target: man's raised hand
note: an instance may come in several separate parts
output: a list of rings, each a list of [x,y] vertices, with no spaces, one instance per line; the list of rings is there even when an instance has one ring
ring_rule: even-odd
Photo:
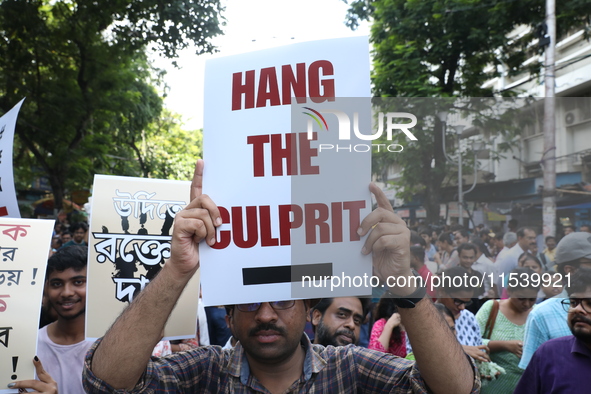
[[[168,264],[172,266],[179,275],[185,275],[194,273],[199,266],[199,243],[204,239],[211,247],[215,242],[216,232],[215,228],[222,223],[220,213],[215,203],[206,195],[202,193],[202,184],[204,163],[201,159],[197,161],[191,187],[190,195],[191,201],[183,210],[176,214],[174,228],[172,237],[171,258]]]
[[[386,284],[387,277],[412,276],[410,265],[410,233],[405,222],[394,213],[390,202],[382,190],[372,182],[369,187],[376,198],[377,208],[364,218],[358,231],[359,236],[363,236],[370,231],[361,253],[367,254],[372,253],[374,273]],[[400,289],[400,295],[411,293],[413,289]]]

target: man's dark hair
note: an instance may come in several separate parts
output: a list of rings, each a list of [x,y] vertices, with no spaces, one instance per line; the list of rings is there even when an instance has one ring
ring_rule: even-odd
[[[431,231],[428,229],[422,229],[424,230],[420,231],[419,235],[426,235],[430,237],[432,236],[432,231]]]
[[[498,240],[502,241],[504,236],[504,233],[500,232],[498,233],[496,233],[494,238]]]
[[[488,248],[483,240],[479,238],[475,238],[470,242],[473,244],[477,247],[480,252],[481,253],[485,255],[485,257],[490,258],[491,256],[490,252],[489,252]]]
[[[458,256],[460,255],[462,251],[467,250],[473,250],[475,254],[478,254],[478,250],[476,245],[474,243],[468,242],[469,243],[464,243],[458,246],[457,250],[458,254]]]
[[[525,256],[525,258],[524,262],[530,260],[528,261],[533,261],[540,266],[542,270],[544,270],[544,266],[540,260],[534,255],[528,252],[523,252],[525,253],[520,254],[518,258],[518,262],[522,260]]]
[[[79,271],[85,268],[87,264],[88,246],[83,246],[75,245],[70,247],[60,249],[49,258],[47,263],[46,278],[55,271],[63,271],[72,267],[75,271]]]
[[[566,289],[569,296],[575,293],[583,293],[587,291],[587,289],[591,288],[591,268],[585,267],[581,267],[574,273],[572,277],[570,286]]]
[[[532,228],[528,227],[520,227],[516,232],[517,237],[519,238],[523,238],[525,236],[525,232],[526,230],[531,231],[535,231]]]
[[[441,234],[438,239],[441,242],[446,242],[450,245],[453,245],[454,240],[453,235],[451,232],[445,232]]]
[[[446,278],[441,281],[441,287],[447,294],[454,293],[460,291],[470,291],[474,292],[475,288],[470,286],[470,277],[475,276],[479,276],[475,274],[472,274],[462,266],[455,266],[442,271],[441,276],[445,275]],[[456,278],[461,278],[461,280],[453,280]]]
[[[464,226],[460,224],[457,223],[450,226],[450,231],[453,232],[455,231],[464,229]]]
[[[546,244],[549,240],[555,240],[555,237],[553,236],[547,236],[545,239]]]
[[[411,245],[417,245],[417,244],[423,247],[425,247],[428,245],[427,244],[424,238],[419,235],[416,231],[411,231],[410,241]]]
[[[470,235],[468,231],[467,230],[462,228],[462,229],[455,230],[461,235],[461,236],[465,238],[469,238]]]
[[[74,223],[72,226],[71,225],[69,230],[72,234],[75,232],[79,229],[85,230],[83,231],[86,232],[88,231],[88,224],[84,222],[76,222],[78,223]]]
[[[410,247],[410,251],[411,255],[418,259],[420,262],[424,262],[425,258],[425,249],[421,246],[416,246],[416,245]]]
[[[312,309],[312,311],[317,310],[323,315],[326,311],[330,305],[332,305],[334,298],[322,298]],[[370,300],[369,298],[361,297],[357,297],[361,303],[362,309],[362,314],[364,318],[367,314]]]

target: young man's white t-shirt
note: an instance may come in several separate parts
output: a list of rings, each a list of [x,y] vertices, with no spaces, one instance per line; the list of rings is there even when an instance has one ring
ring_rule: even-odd
[[[82,373],[85,354],[92,345],[94,341],[84,341],[71,345],[60,345],[53,342],[49,337],[47,333],[47,325],[39,330],[38,338],[37,355],[42,363],[44,368],[58,384],[58,390],[60,394],[77,394],[84,393],[82,382]]]

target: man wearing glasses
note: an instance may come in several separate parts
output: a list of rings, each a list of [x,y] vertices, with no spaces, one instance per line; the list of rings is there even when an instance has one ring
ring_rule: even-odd
[[[530,313],[526,322],[523,353],[519,365],[520,369],[526,369],[535,351],[545,342],[551,339],[567,336],[571,333],[566,321],[567,314],[560,302],[567,296],[566,291],[541,303]],[[563,276],[570,275],[572,283],[572,277],[579,268],[584,267],[591,268],[591,235],[587,233],[576,232],[566,236],[557,244],[555,261],[557,265],[557,272]],[[569,286],[569,281],[566,276],[563,281],[565,287]]]
[[[305,325],[309,318],[309,302],[305,300],[266,302],[233,306],[229,319],[232,332],[239,342],[231,351],[214,346],[207,346],[159,358],[150,359],[151,349],[158,342],[167,319],[186,284],[199,267],[199,249],[215,243],[215,228],[222,223],[218,208],[208,196],[201,194],[201,181],[203,174],[203,161],[198,161],[192,186],[191,203],[176,215],[171,250],[171,257],[157,276],[122,314],[103,338],[96,343],[87,355],[84,374],[85,390],[90,393],[121,392],[145,393],[214,392],[312,393],[375,392],[391,391],[424,393],[429,392],[461,393],[478,392],[480,387],[479,375],[444,321],[425,294],[425,288],[419,287],[390,289],[398,292],[402,319],[414,346],[416,363],[359,347],[324,347],[311,344],[304,332]],[[403,275],[407,278],[413,275],[410,268],[410,234],[404,222],[395,215],[388,199],[381,190],[372,184],[369,189],[376,195],[378,207],[362,221],[359,231],[360,236],[369,235],[360,253],[373,254],[373,270],[382,277]]]
[[[552,339],[541,345],[535,353],[523,374],[514,393],[568,393],[583,392],[589,385],[589,373],[591,369],[591,268],[580,268],[572,277],[571,285],[568,289],[569,298],[560,301],[567,314],[566,320],[572,335],[564,337]]]
[[[466,353],[476,360],[486,362],[491,360],[488,354],[489,348],[482,343],[482,337],[479,325],[473,313],[466,309],[472,304],[475,292],[474,288],[469,286],[469,282],[465,279],[473,275],[460,265],[443,271],[441,277],[448,277],[441,281],[442,286],[438,287],[438,302],[446,306],[454,316],[456,329],[456,337]]]

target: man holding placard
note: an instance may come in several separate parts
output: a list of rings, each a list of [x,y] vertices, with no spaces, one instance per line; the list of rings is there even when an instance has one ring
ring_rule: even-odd
[[[84,387],[90,393],[111,392],[115,389],[125,389],[134,392],[246,392],[258,391],[281,392],[324,392],[363,391],[382,392],[397,389],[410,392],[431,392],[476,393],[480,387],[479,375],[447,326],[429,300],[425,298],[425,289],[421,287],[391,288],[416,356],[417,363],[354,346],[326,348],[311,344],[303,332],[309,316],[308,300],[290,300],[236,305],[231,309],[230,322],[232,331],[239,342],[234,349],[222,351],[220,347],[204,347],[150,361],[151,349],[160,339],[163,327],[178,298],[191,277],[199,267],[199,243],[204,240],[210,246],[215,243],[215,230],[222,222],[218,208],[208,196],[201,194],[203,162],[199,160],[193,181],[191,203],[176,216],[170,258],[159,274],[122,314],[102,340],[97,341],[87,356],[84,372]],[[403,221],[395,215],[387,198],[373,183],[370,189],[377,199],[378,207],[363,220],[358,231],[360,236],[368,235],[362,254],[372,253],[374,272],[381,277],[410,278],[414,276],[410,268],[409,231]]]

